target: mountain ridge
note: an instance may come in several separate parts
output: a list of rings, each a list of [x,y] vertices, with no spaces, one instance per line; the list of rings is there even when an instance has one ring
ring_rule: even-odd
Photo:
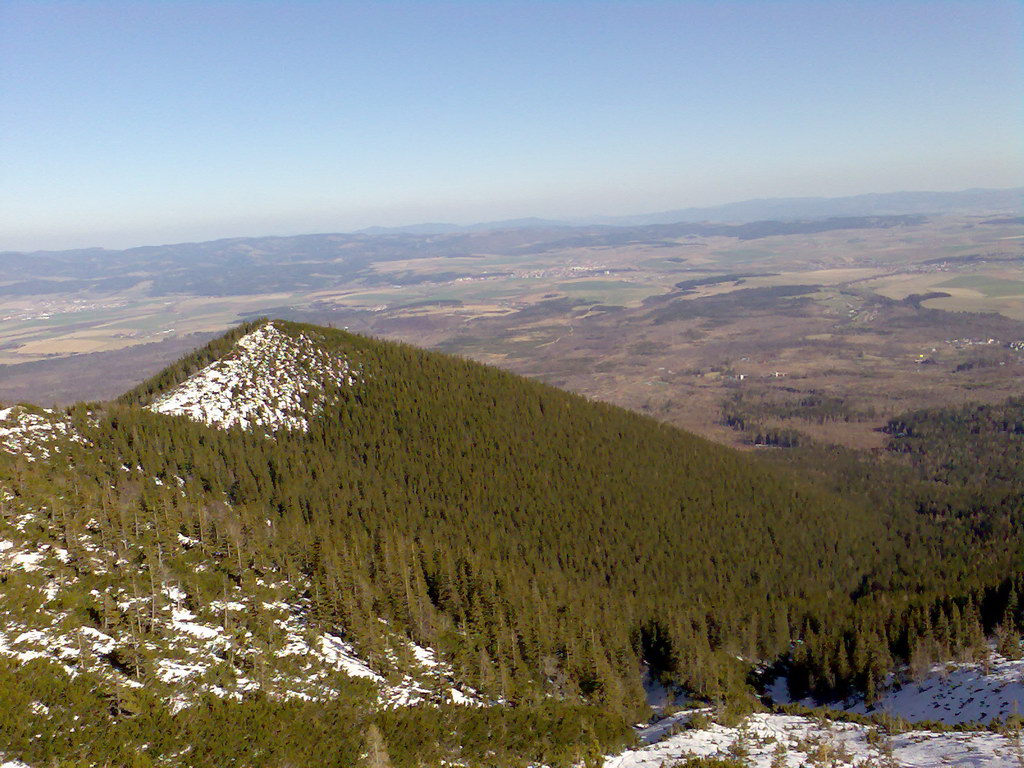
[[[532,229],[628,228],[642,226],[694,223],[721,224],[748,224],[758,222],[816,220],[829,218],[964,213],[1024,213],[1024,186],[1001,189],[977,188],[948,192],[914,191],[863,194],[837,197],[806,197],[758,198],[710,206],[693,207],[640,214],[575,216],[558,219],[531,217],[461,224],[434,222],[392,226],[375,226],[335,232],[238,236],[230,236],[211,240],[139,245],[127,248],[106,248],[97,246],[71,249],[0,250],[0,258],[29,255],[39,258],[58,256],[88,258],[128,252],[138,255],[173,247],[182,248],[216,244],[245,246],[250,241],[276,241],[308,238],[371,239],[380,237],[476,234],[505,230]]]
[[[1003,210],[1020,212],[1024,207],[1024,186],[1004,189],[976,188],[951,192],[907,191],[887,193],[868,193],[850,196],[821,197],[758,198],[711,206],[685,208],[646,214],[586,218],[582,221],[620,226],[630,226],[684,222],[715,221],[726,223],[745,223],[761,220],[784,219],[813,219],[830,217],[964,213],[980,213]]]
[[[944,192],[924,191],[904,191],[885,193],[867,193],[849,196],[826,197],[822,196],[767,198],[757,198],[709,206],[697,206],[642,214],[576,216],[559,219],[531,218],[501,220],[461,225],[450,223],[428,223],[399,226],[377,226],[356,230],[357,234],[385,235],[404,234],[430,235],[541,227],[548,228],[594,226],[628,227],[698,222],[742,224],[761,221],[815,219],[837,217],[922,214],[981,213],[996,211],[1024,212],[1024,187],[1002,189],[980,188]]]

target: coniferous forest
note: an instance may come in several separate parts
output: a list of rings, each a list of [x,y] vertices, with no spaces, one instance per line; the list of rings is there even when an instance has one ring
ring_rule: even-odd
[[[75,405],[66,414],[80,442],[69,442],[47,462],[0,453],[4,514],[36,509],[42,521],[26,533],[68,551],[67,572],[84,586],[63,608],[64,622],[104,629],[121,622],[136,640],[117,662],[135,685],[128,694],[77,668],[72,676],[43,661],[0,664],[0,732],[9,757],[155,766],[185,757],[189,765],[435,765],[454,760],[483,765],[574,764],[628,744],[629,723],[646,716],[643,675],[726,712],[756,708],[758,676],[768,666],[787,675],[792,696],[831,700],[861,692],[871,701],[890,672],[980,653],[992,639],[1013,654],[1024,626],[1021,520],[1024,508],[1024,401],[907,414],[887,424],[888,447],[880,456],[801,443],[760,457],[736,452],[650,419],[462,359],[334,330],[277,322],[286,334],[304,334],[361,371],[355,383],[328,386],[327,406],[302,430],[220,429],[142,407],[230,350],[257,323],[239,327],[114,402]],[[309,625],[342,634],[371,663],[385,659],[393,633],[435,650],[485,705],[380,709],[358,681],[339,680],[331,702],[282,700],[263,688],[237,700],[205,694],[176,713],[165,705],[148,661],[159,582],[174,581],[195,600],[213,600],[271,577],[303,585]],[[146,609],[122,609],[104,600],[103,580],[135,580]],[[112,564],[100,581],[84,567],[86,534],[105,542]],[[18,716],[37,700],[64,718]],[[239,618],[259,634],[260,616]]]

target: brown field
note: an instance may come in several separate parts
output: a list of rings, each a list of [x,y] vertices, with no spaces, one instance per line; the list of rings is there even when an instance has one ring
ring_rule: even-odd
[[[121,392],[199,342],[245,318],[266,314],[325,323],[461,354],[655,416],[720,441],[743,444],[749,438],[722,424],[722,403],[735,396],[770,403],[780,413],[810,399],[837,398],[851,411],[844,419],[820,421],[799,414],[764,418],[763,427],[794,428],[819,440],[867,447],[880,444],[877,428],[892,414],[919,407],[1024,395],[1024,353],[1009,346],[1024,339],[1024,244],[1020,226],[980,226],[978,217],[943,217],[915,225],[767,237],[745,241],[719,236],[621,245],[494,250],[492,242],[471,255],[398,258],[373,264],[368,277],[333,282],[326,278],[312,289],[215,297],[198,295],[149,296],[139,287],[120,295],[60,294],[0,297],[0,398],[60,402]],[[674,288],[680,281],[697,281],[685,292]],[[948,297],[923,298],[936,291]]]

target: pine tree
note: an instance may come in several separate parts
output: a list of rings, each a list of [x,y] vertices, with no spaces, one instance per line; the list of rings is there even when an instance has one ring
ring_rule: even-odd
[[[384,738],[376,724],[372,723],[367,728],[365,737],[366,751],[365,765],[369,768],[391,768],[391,761]]]

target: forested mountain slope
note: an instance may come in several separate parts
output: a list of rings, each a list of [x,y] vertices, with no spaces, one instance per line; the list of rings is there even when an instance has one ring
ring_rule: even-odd
[[[420,641],[450,650],[464,679],[507,698],[539,691],[601,698],[619,704],[636,698],[637,660],[673,668],[696,688],[718,685],[714,663],[677,663],[702,659],[721,645],[742,656],[770,655],[788,646],[790,621],[800,622],[801,611],[818,611],[855,587],[872,550],[887,546],[885,528],[862,511],[802,487],[728,450],[641,417],[468,362],[333,331],[277,323],[279,331],[315,340],[361,375],[339,386],[326,382],[324,416],[310,420],[308,432],[281,430],[269,441],[262,431],[225,433],[129,408],[111,408],[100,423],[102,441],[159,477],[182,477],[226,498],[243,530],[262,530],[269,509],[279,519],[268,552],[286,547],[308,560],[309,577],[322,581],[319,609],[357,635],[383,615]],[[160,403],[217,351],[206,351],[122,399],[124,404]],[[186,463],[166,449],[188,442]],[[346,588],[338,579],[364,580],[365,590]],[[243,545],[260,546],[243,535]]]
[[[805,686],[823,688],[834,659],[850,657],[836,685],[876,686],[917,636],[955,607],[960,629],[945,636],[945,653],[975,641],[984,618],[965,624],[968,601],[984,598],[987,612],[1020,612],[1011,581],[1012,546],[983,551],[978,597],[931,578],[961,551],[930,546],[942,534],[934,521],[913,511],[845,499],[778,469],[641,416],[463,360],[329,329],[277,322],[242,325],[113,403],[79,405],[66,414],[9,410],[0,459],[6,567],[0,655],[33,664],[0,672],[37,694],[9,710],[30,709],[33,733],[57,727],[46,715],[54,695],[115,721],[111,749],[147,743],[152,760],[173,763],[210,723],[255,717],[302,739],[345,720],[334,766],[364,759],[383,739],[400,765],[466,759],[485,742],[494,762],[577,760],[623,740],[622,719],[643,714],[642,669],[698,697],[735,701],[747,695],[746,675],[757,662],[790,657]],[[65,741],[89,756],[105,754],[84,734]],[[227,764],[225,754],[190,752],[192,764]],[[24,755],[52,755],[23,733]],[[266,748],[266,766],[285,759],[280,745]],[[162,741],[147,736],[151,727],[169,735]],[[433,706],[392,709],[416,701]]]

